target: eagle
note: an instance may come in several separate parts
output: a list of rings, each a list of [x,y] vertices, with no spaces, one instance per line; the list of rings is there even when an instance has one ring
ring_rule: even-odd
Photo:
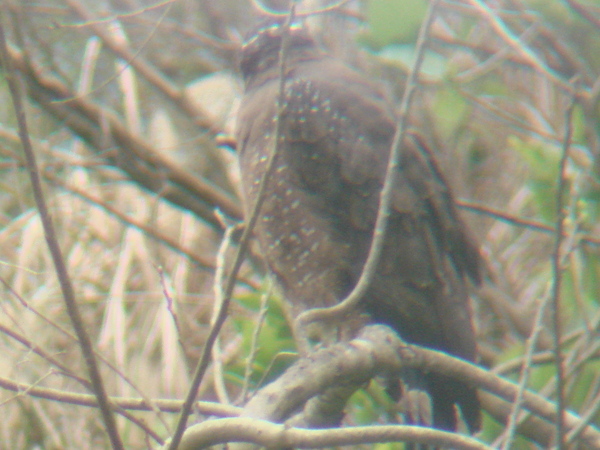
[[[397,120],[392,106],[379,87],[361,73],[322,49],[303,24],[294,24],[286,28],[281,22],[271,21],[261,25],[248,36],[241,51],[240,66],[245,88],[237,117],[236,136],[245,211],[248,215],[257,200],[259,188],[277,132],[276,125],[279,119],[279,140],[272,173],[265,185],[264,199],[254,231],[268,268],[280,286],[284,299],[294,317],[309,309],[336,305],[351,292],[360,276],[370,249],[389,157]],[[476,360],[476,344],[468,293],[469,283],[480,283],[482,262],[477,245],[456,210],[451,190],[424,139],[416,132],[409,132],[404,139],[382,252],[369,287],[357,307],[356,317],[367,317],[367,322],[387,324],[407,342],[446,352],[469,361]],[[438,429],[456,430],[459,410],[471,433],[477,431],[481,423],[480,403],[475,389],[464,382],[438,373],[420,373],[418,377],[431,398],[432,425]],[[287,41],[283,108],[278,120],[278,103],[280,88],[280,50],[285,32]]]

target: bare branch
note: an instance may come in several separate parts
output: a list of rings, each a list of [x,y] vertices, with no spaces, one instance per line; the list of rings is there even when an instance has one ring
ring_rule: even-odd
[[[566,92],[572,94],[574,93],[573,87],[569,83],[564,80],[534,54],[519,38],[515,36],[502,20],[481,0],[468,0],[471,5],[476,8],[487,21],[497,34],[516,52],[524,58],[539,72],[562,88]]]
[[[97,399],[94,395],[74,393],[56,389],[33,386],[24,383],[20,383],[4,378],[0,378],[0,387],[7,390],[15,392],[23,396],[28,396],[81,406],[92,407],[98,407]],[[151,406],[146,399],[140,398],[110,397],[111,402],[124,410],[145,411],[152,411],[156,408],[163,412],[176,413],[180,411],[183,403],[181,400],[163,399],[153,399]],[[194,408],[200,413],[208,416],[231,417],[237,416],[241,413],[242,409],[229,405],[223,405],[218,403],[198,401],[194,404]]]
[[[556,443],[559,450],[566,449],[564,422],[563,414],[566,408],[565,389],[565,370],[561,345],[562,330],[561,321],[561,290],[563,278],[563,251],[562,247],[567,215],[565,200],[568,182],[566,173],[573,130],[573,111],[576,104],[576,94],[574,93],[565,114],[565,129],[562,153],[559,169],[559,176],[556,197],[556,234],[552,262],[553,272],[552,295],[552,315],[554,364],[556,368],[556,390],[557,402]]]
[[[242,214],[238,201],[218,187],[188,172],[166,158],[155,148],[138,136],[131,134],[114,113],[82,97],[76,97],[70,89],[56,78],[45,74],[43,70],[25,57],[23,53],[13,49],[8,49],[11,62],[22,74],[28,86],[30,96],[45,109],[62,121],[76,134],[89,143],[104,158],[110,163],[126,171],[131,178],[147,189],[194,213],[218,229],[219,223],[213,213],[215,206],[233,218],[241,218]],[[114,141],[122,153],[107,150],[106,131]]]
[[[79,310],[72,285],[61,250],[57,240],[53,222],[48,210],[44,196],[35,155],[30,141],[26,117],[16,76],[16,72],[12,70],[3,24],[5,20],[4,13],[0,18],[0,52],[5,70],[5,74],[9,87],[13,104],[18,121],[19,133],[26,157],[32,186],[36,203],[44,229],[45,236],[53,261],[67,310],[78,340],[89,374],[92,387],[98,401],[104,423],[114,450],[124,448],[119,434],[110,404],[97,363],[92,344]]]
[[[467,380],[472,384],[511,402],[518,396],[519,386],[474,365],[440,352],[403,343],[391,329],[381,325],[367,326],[356,339],[347,343],[341,343],[319,350],[297,362],[280,377],[257,393],[246,406],[241,416],[287,424],[308,423],[315,427],[332,425],[315,422],[315,416],[298,414],[309,400],[326,392],[333,386],[351,391],[358,389],[378,374],[397,373],[401,367],[417,368]],[[551,422],[556,420],[556,409],[554,404],[525,388],[522,392],[523,405],[537,416]],[[589,425],[581,431],[582,421],[575,414],[565,413],[566,428],[581,430],[580,437],[590,449],[600,447],[600,431]],[[209,424],[189,428],[181,444],[187,441],[189,431],[194,442],[198,439],[211,439],[198,435],[205,432],[212,436],[213,431]],[[510,409],[506,409],[503,414],[509,414]]]
[[[201,128],[207,129],[214,133],[218,131],[217,126],[200,110],[194,106],[194,104],[185,93],[172,83],[139,54],[140,50],[134,52],[119,42],[104,28],[103,23],[89,13],[80,2],[72,0],[65,0],[71,9],[82,19],[86,22],[84,29],[89,29],[117,56],[133,67],[137,72],[155,87],[167,98],[182,110],[190,117],[194,118],[197,125]],[[171,5],[167,5],[166,14]],[[152,38],[152,33],[148,38]]]
[[[245,227],[241,236],[238,248],[233,260],[230,273],[223,291],[223,300],[205,343],[201,357],[195,370],[191,385],[179,418],[178,424],[169,446],[169,450],[176,450],[182,435],[198,389],[208,366],[213,346],[226,319],[238,271],[241,268],[254,226],[258,218],[264,199],[265,187],[275,168],[275,163],[281,132],[281,119],[285,106],[285,59],[287,54],[289,42],[289,27],[294,18],[295,8],[294,2],[290,2],[290,11],[285,26],[279,55],[280,81],[276,121],[273,145],[266,163],[265,171],[258,188],[257,200],[246,220]]]
[[[243,418],[223,419],[205,422],[190,427],[181,443],[180,450],[195,450],[222,443],[235,442],[247,442],[270,448],[322,448],[349,445],[369,444],[391,442],[409,442],[430,445],[438,447],[465,450],[491,450],[491,448],[472,438],[457,434],[424,427],[412,426],[383,426],[340,428],[315,430],[292,428],[257,419]],[[247,448],[243,446],[239,447],[231,447],[236,449]]]

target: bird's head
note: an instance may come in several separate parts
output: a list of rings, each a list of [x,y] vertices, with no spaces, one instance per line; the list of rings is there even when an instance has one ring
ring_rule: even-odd
[[[270,19],[264,21],[247,35],[241,51],[240,69],[247,87],[257,77],[266,76],[270,78],[278,75],[279,57],[283,36],[285,32],[284,19]],[[306,59],[310,59],[322,56],[323,53],[303,24],[295,23],[289,26],[289,45],[286,57],[286,62],[290,68],[295,62]]]

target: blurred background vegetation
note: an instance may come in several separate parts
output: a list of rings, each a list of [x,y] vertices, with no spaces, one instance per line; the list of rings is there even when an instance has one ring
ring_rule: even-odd
[[[1,3],[12,65],[17,69],[27,104],[27,114],[45,191],[84,320],[102,362],[102,373],[110,395],[151,399],[183,399],[214,311],[214,275],[225,223],[241,220],[235,153],[229,144],[241,88],[235,62],[244,32],[253,25],[257,11],[252,1],[224,0],[50,0],[8,1]],[[593,424],[600,420],[600,257],[600,140],[600,5],[594,0],[440,1],[412,114],[414,124],[433,142],[490,267],[490,281],[473,298],[482,366],[517,382],[524,366],[528,368],[528,386],[551,400],[556,397],[552,309],[558,306],[561,348],[564,358],[566,406]],[[69,403],[68,393],[85,393],[86,368],[71,329],[30,186],[8,88],[0,84],[0,318],[1,449],[57,449],[108,448],[98,410]],[[294,344],[275,292],[255,255],[242,268],[231,311],[198,399],[243,405],[243,395],[276,376],[295,359]],[[385,85],[391,97],[399,100],[414,54],[415,41],[427,4],[427,0],[368,0],[342,2],[330,12],[308,19],[323,46]],[[132,413],[142,423],[120,416],[117,423],[127,448],[147,448],[172,433],[176,414],[154,410]],[[345,424],[393,423],[397,418],[376,384],[354,395]],[[489,443],[502,443],[507,405],[485,395],[486,418],[480,438]],[[553,433],[549,425],[524,421],[512,448],[546,448]],[[558,260],[555,254],[558,198],[565,218]],[[44,400],[30,395],[37,387],[58,389],[57,400]],[[307,0],[298,7],[305,11],[333,4]],[[560,295],[552,295],[558,276],[552,264],[560,259]],[[559,191],[561,160],[567,150],[563,190]],[[378,448],[402,448],[397,444],[381,444]],[[199,413],[190,422],[206,417]]]

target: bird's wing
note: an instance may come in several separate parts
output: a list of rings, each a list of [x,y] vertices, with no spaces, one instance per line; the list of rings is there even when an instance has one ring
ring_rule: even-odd
[[[335,60],[330,60],[331,70],[320,69],[321,76],[308,65],[305,69],[308,75],[297,74],[287,88],[285,121],[285,135],[293,144],[294,151],[289,155],[307,187],[332,199],[347,199],[342,206],[349,208],[351,224],[363,229],[372,229],[376,217],[380,190],[384,181],[391,143],[395,130],[395,120],[387,103],[376,89],[359,74]],[[412,215],[429,228],[438,250],[449,256],[460,272],[479,282],[479,252],[455,207],[450,189],[439,168],[431,151],[423,138],[411,131],[404,140],[399,168],[400,172],[392,201],[392,213]],[[328,73],[342,74],[337,78],[328,78]]]
[[[304,213],[319,221],[319,229],[331,242],[334,255],[318,254],[318,269],[324,272],[333,267],[337,275],[326,287],[331,290],[338,285],[337,280],[348,279],[348,289],[357,281],[369,250],[395,127],[394,116],[384,98],[367,80],[338,61],[321,59],[293,65],[287,84],[284,113],[281,117],[281,146],[276,167],[283,170],[278,176],[286,175],[285,188],[292,187],[302,200]],[[417,135],[411,134],[404,140],[397,183],[394,187],[387,232],[377,271],[362,305],[374,320],[392,326],[408,341],[444,350],[471,360],[475,359],[475,345],[464,278],[467,273],[477,278],[478,254],[455,210],[450,191],[426,145]],[[264,158],[260,142],[273,142],[278,81],[272,80],[246,98],[238,136],[241,140],[242,162]],[[479,414],[476,394],[460,382],[441,381],[433,373],[429,378],[437,425],[452,429],[455,420],[454,403],[460,403],[473,428]],[[244,156],[247,138],[258,156]],[[256,122],[271,126],[257,128]],[[293,269],[280,271],[285,276]]]
[[[479,253],[455,208],[450,190],[429,148],[420,136],[411,132],[404,139],[396,182],[394,187],[386,237],[377,270],[365,299],[365,307],[375,320],[392,326],[408,341],[444,350],[470,360],[475,359],[475,343],[464,276],[479,280]],[[299,177],[298,185],[314,193],[314,206],[330,216],[333,227],[355,250],[354,281],[359,276],[371,243],[371,235],[365,230],[372,230],[377,216],[380,192],[384,182],[391,144],[395,131],[395,120],[381,95],[361,76],[337,63],[330,63],[338,65],[327,71],[320,68],[323,78],[310,71],[306,77],[298,76],[289,84],[284,119],[285,135],[289,145],[285,155]],[[434,422],[445,428],[453,428],[455,424],[454,403],[459,403],[471,429],[477,429],[479,417],[479,405],[475,391],[458,382],[431,373],[428,378],[434,404]],[[328,72],[340,75],[336,80],[329,77]]]

